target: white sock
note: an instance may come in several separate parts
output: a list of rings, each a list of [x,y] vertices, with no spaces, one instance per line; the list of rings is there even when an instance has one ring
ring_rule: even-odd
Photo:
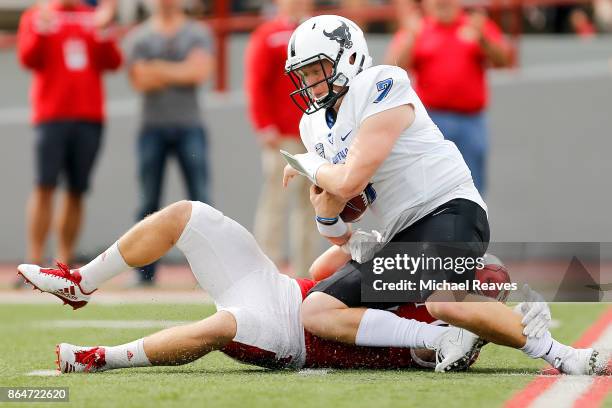
[[[560,343],[554,339],[551,339],[552,343],[546,353],[542,357],[545,361],[554,366],[556,358],[563,359],[567,353],[573,347]]]
[[[113,347],[103,346],[105,350],[105,354],[106,368],[110,369],[134,367],[144,367],[152,365],[144,352],[144,337],[133,342]]]
[[[86,265],[79,269],[82,278],[80,285],[85,292],[90,292],[98,288],[99,285],[126,270],[130,268],[126,263],[118,248],[118,242],[116,242],[108,248],[108,249]]]
[[[521,350],[525,352],[529,357],[536,358],[542,358],[550,364],[554,366],[554,362],[557,357],[562,358],[571,347],[562,344],[552,338],[550,332],[546,332],[544,336],[539,339],[535,338],[528,338],[525,346]]]
[[[402,318],[390,312],[376,309],[367,309],[363,316],[358,329],[356,337],[355,344],[359,346],[388,347],[421,348],[433,349],[437,338],[447,330],[447,327],[437,326],[411,319]]]

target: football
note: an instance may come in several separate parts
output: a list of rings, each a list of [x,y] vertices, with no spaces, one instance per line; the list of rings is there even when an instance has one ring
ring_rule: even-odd
[[[484,258],[485,266],[481,269],[476,269],[475,274],[475,278],[480,281],[486,283],[512,283],[507,269],[503,263],[496,257],[490,254],[485,254]],[[492,298],[505,303],[510,294],[509,290],[477,290],[476,293]]]
[[[340,218],[345,222],[349,222],[351,223],[359,221],[367,209],[374,201],[376,197],[376,194],[370,183],[359,195],[358,195],[349,200],[340,214]]]

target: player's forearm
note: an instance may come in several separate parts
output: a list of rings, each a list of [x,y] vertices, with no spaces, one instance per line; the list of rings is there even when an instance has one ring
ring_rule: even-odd
[[[116,42],[112,39],[107,39],[97,44],[96,51],[96,57],[99,67],[104,70],[116,70],[122,65],[123,59],[121,52],[118,47]]]
[[[316,259],[310,267],[309,272],[312,278],[317,281],[323,280],[330,276],[342,266],[348,262],[352,257],[344,251],[338,246],[334,245],[327,250]]]
[[[317,172],[316,177],[317,185],[326,191],[347,201],[359,194],[367,185],[369,179],[360,177],[359,176],[361,172],[357,169],[352,169],[350,165],[344,164],[328,164],[320,167]]]
[[[341,246],[345,244],[349,241],[351,234],[350,226],[349,228],[345,234],[339,237],[328,237],[324,236],[332,245]]]
[[[345,163],[338,165],[325,164],[319,167],[316,174],[316,183],[326,191],[347,201],[362,192],[379,168],[389,155],[401,133],[413,124],[415,117],[414,108],[410,105],[401,105],[370,116],[364,120],[359,129],[356,137],[352,144]]]
[[[46,36],[34,33],[25,29],[21,29],[18,38],[17,54],[21,63],[28,68],[33,69],[42,67],[43,63],[43,51],[46,41]]]

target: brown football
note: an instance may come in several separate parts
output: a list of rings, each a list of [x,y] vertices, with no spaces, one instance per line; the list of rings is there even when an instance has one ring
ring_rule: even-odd
[[[344,208],[340,214],[341,219],[345,222],[357,222],[362,217],[369,206],[376,198],[376,194],[370,183],[360,194],[354,197],[347,202]]]

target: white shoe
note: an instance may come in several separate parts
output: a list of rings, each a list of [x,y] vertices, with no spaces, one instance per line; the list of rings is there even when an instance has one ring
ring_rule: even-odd
[[[440,336],[435,347],[436,355],[436,363],[435,372],[464,371],[469,367],[478,355],[481,348],[485,343],[474,334],[464,329],[456,327],[451,327],[445,333]]]
[[[571,375],[612,375],[608,366],[609,361],[608,357],[591,348],[585,349],[577,349],[569,347],[565,356],[556,358],[553,366],[563,373]]]
[[[76,373],[80,372],[85,373],[106,371],[105,352],[104,347],[85,347],[77,346],[65,343],[62,343],[56,346],[56,354],[57,358],[56,362],[57,370],[63,373]]]
[[[69,305],[76,309],[83,307],[89,302],[92,292],[86,292],[82,290],[80,283],[82,278],[78,270],[71,271],[66,265],[58,262],[57,269],[47,268],[42,268],[36,265],[22,264],[18,266],[18,274],[20,275],[35,288],[41,291],[50,293],[60,298],[64,303]]]

